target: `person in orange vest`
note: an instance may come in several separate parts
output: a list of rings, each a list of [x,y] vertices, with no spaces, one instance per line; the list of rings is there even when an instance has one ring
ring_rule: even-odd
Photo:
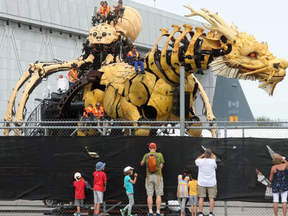
[[[118,13],[120,9],[121,9],[123,5],[123,1],[121,0],[119,0],[118,3],[118,5],[114,5],[114,12],[117,13]]]
[[[105,115],[104,109],[101,105],[100,102],[97,102],[95,106],[94,113],[94,115],[97,119],[99,121],[103,121],[104,119],[104,113]],[[98,122],[98,124],[96,125],[100,126],[100,123]],[[108,123],[105,123],[106,126],[108,126]]]
[[[100,4],[101,5],[99,10],[97,13],[96,18],[100,18],[101,12],[103,9],[100,9],[103,8],[104,2],[105,1],[101,1]]]
[[[131,64],[134,65],[135,69],[137,74],[139,74],[138,64],[139,66],[140,64],[141,72],[139,73],[144,74],[145,74],[143,61],[139,61],[139,54],[136,49],[136,47],[137,46],[133,45],[131,51],[128,52],[127,57],[128,57],[130,61],[131,59]]]
[[[105,114],[104,109],[101,105],[100,102],[97,102],[95,106],[94,112],[94,116],[96,116],[98,120],[99,119],[100,119],[104,117],[104,112]]]
[[[107,17],[110,12],[110,5],[109,7],[107,1],[104,1],[102,6],[100,8],[99,13],[101,18],[107,18]]]
[[[69,83],[69,87],[71,87],[78,79],[78,65],[75,63],[74,63],[70,66],[72,66],[72,68],[68,73]]]
[[[84,107],[83,117],[84,115],[85,119],[87,119],[93,117],[95,114],[95,108],[93,108],[92,104],[89,103],[85,109]]]

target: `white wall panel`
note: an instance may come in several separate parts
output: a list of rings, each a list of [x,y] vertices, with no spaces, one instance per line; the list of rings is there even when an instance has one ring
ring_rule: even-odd
[[[36,20],[40,20],[41,18],[40,13],[40,9],[39,7],[34,5],[30,5],[29,8],[30,14],[30,18]]]
[[[74,16],[78,16],[78,12],[77,7],[78,6],[75,2],[75,1],[72,2],[68,1],[68,11],[70,15]]]
[[[0,0],[0,12],[4,13],[8,13],[7,9],[7,5],[5,0]]]
[[[61,20],[60,13],[57,11],[50,11],[51,17],[51,22],[55,24],[61,25]]]
[[[29,5],[33,5],[34,6],[39,7],[39,0],[28,0]],[[41,1],[42,0],[40,0],[40,1]]]
[[[61,14],[64,13],[64,14],[68,14],[69,13],[68,2],[69,1],[65,1],[61,0],[60,2],[59,0],[59,8],[61,8]]]
[[[20,9],[19,10],[19,16],[27,18],[31,18],[30,17],[29,5],[25,3],[26,4],[22,3],[19,3],[18,5]]]
[[[62,27],[63,26],[70,27],[70,19],[69,14],[66,14],[62,13],[60,14],[61,22]]]
[[[6,1],[7,7],[7,11],[9,14],[18,16],[18,6],[17,2],[13,1]]]
[[[40,13],[41,21],[50,23],[51,22],[51,18],[50,11],[49,9],[43,8],[40,7]]]
[[[59,7],[59,0],[54,0],[50,1],[52,0],[49,0],[49,7],[50,9],[55,11],[58,12],[60,12],[58,11],[62,8]],[[64,1],[62,0],[60,0],[60,1]]]

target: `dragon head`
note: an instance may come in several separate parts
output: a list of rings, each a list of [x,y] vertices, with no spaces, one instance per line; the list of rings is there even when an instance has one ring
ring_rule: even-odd
[[[220,50],[222,51],[222,55],[214,59],[214,60],[210,65],[215,73],[229,78],[233,78],[255,80],[259,80],[259,88],[264,89],[269,95],[273,95],[275,87],[279,82],[283,80],[286,74],[286,69],[288,65],[288,60],[276,58],[268,49],[268,43],[261,43],[255,40],[254,36],[249,35],[244,32],[239,32],[237,27],[234,24],[230,26],[216,14],[204,9],[201,11],[196,11],[189,6],[184,6],[189,9],[190,9],[192,13],[185,16],[201,16],[212,25],[203,25],[209,30],[218,32],[218,34],[213,34],[212,37],[202,37],[204,42],[213,49]]]

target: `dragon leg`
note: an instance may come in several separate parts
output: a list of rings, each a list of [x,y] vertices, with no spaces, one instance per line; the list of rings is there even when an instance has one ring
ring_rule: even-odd
[[[212,126],[213,126],[210,130],[211,133],[213,138],[217,137],[216,136],[216,130],[215,128],[216,124],[212,122],[216,120],[215,116],[213,114],[212,108],[210,102],[210,101],[203,87],[197,78],[192,74],[192,75],[188,77],[188,83],[191,85],[197,85],[198,90],[203,101],[206,111],[206,117],[207,121],[211,121]],[[189,129],[188,131],[189,135],[190,133],[193,137],[198,135],[200,129],[197,129],[198,132],[195,131],[195,129]],[[193,126],[202,126],[202,123],[194,123]],[[192,113],[196,113],[195,112],[193,108],[193,103],[195,102],[192,102],[192,106],[190,105],[192,108]],[[199,119],[198,117],[193,114],[192,118],[194,118],[195,117]],[[192,100],[194,101],[194,97]],[[201,136],[201,133],[200,134]]]
[[[30,79],[24,90],[19,102],[16,114],[14,120],[18,126],[19,126],[23,124],[18,122],[24,121],[23,120],[23,111],[25,107],[27,101],[32,91],[37,87],[44,77],[47,77],[52,74],[56,72],[68,70],[72,68],[71,65],[74,63],[78,64],[79,67],[84,64],[88,62],[93,63],[94,57],[91,53],[84,61],[81,57],[72,61],[57,63],[53,63],[49,62],[30,64],[30,68],[28,71],[33,72],[33,74]],[[19,89],[24,83],[29,78],[27,73],[23,74],[23,78],[18,81],[17,85],[16,85],[18,89],[12,92],[11,101],[6,113],[12,113],[12,109],[15,102],[16,95]],[[12,115],[8,115],[7,114],[6,119],[11,119],[12,122]],[[9,134],[9,129],[4,129],[7,131],[3,132],[7,135]]]

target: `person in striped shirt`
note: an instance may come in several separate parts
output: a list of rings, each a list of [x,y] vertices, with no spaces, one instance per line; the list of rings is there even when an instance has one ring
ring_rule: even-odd
[[[187,199],[189,198],[188,183],[190,179],[188,175],[188,169],[185,168],[182,174],[178,175],[178,180],[177,193],[178,201],[180,206],[181,212],[181,216],[184,216],[185,214],[185,208]]]

